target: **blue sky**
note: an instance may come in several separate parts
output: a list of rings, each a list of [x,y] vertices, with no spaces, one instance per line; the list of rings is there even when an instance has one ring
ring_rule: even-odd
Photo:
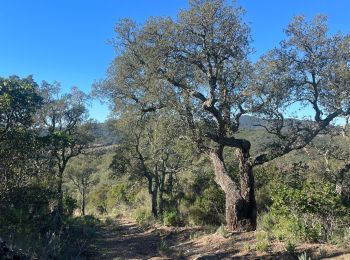
[[[0,0],[0,76],[5,77],[15,74],[23,77],[32,74],[37,82],[44,80],[51,82],[55,80],[61,82],[64,91],[68,90],[72,86],[76,86],[88,93],[94,81],[104,77],[106,71],[114,56],[114,49],[105,42],[114,37],[114,28],[115,22],[122,18],[129,17],[141,23],[151,16],[170,16],[175,17],[179,9],[187,7],[187,0],[69,0]],[[256,51],[255,58],[277,45],[284,38],[283,30],[294,15],[303,14],[310,18],[319,13],[329,16],[329,26],[331,32],[341,31],[345,33],[350,32],[350,1],[344,0],[237,0],[238,4],[243,6],[247,10],[246,19],[252,28],[253,46]],[[108,107],[95,101],[90,109],[90,116],[102,122],[108,116]]]

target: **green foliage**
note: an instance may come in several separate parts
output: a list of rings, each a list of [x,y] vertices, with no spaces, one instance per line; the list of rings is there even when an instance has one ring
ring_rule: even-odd
[[[123,203],[129,204],[133,202],[135,198],[135,195],[131,188],[129,187],[127,183],[124,183],[118,182],[109,189],[107,194],[107,198],[106,204],[107,202],[107,207],[109,210],[115,208],[118,204]]]
[[[339,216],[343,216],[346,212],[346,208],[342,205],[340,196],[336,192],[334,186],[328,183],[306,183],[302,189],[298,189],[290,188],[285,186],[280,187],[277,192],[273,198],[273,203],[272,210],[277,214],[284,215],[288,215],[295,211],[318,215],[324,218],[330,217],[332,215]]]
[[[291,242],[314,241],[329,241],[330,237],[341,227],[340,225],[346,221],[346,216],[349,211],[342,203],[341,198],[336,192],[332,184],[324,182],[308,182],[303,185],[295,185],[290,183],[284,184],[275,182],[275,187],[271,194],[273,203],[269,212],[262,214],[259,219],[259,228],[268,232],[281,241]]]
[[[198,232],[191,232],[189,238],[190,236],[190,240],[196,240],[200,235],[200,233]]]
[[[54,194],[42,187],[37,186],[24,187],[26,188],[13,189],[10,194],[7,194],[7,198],[8,202],[4,201],[0,204],[0,231],[2,238],[16,245],[26,251],[37,251],[40,246],[38,241],[42,235],[43,237],[54,228],[54,220],[50,215],[49,206],[49,202],[54,199]]]
[[[269,246],[269,238],[266,232],[262,231],[260,231],[256,233],[256,243],[255,247],[257,251],[264,252],[268,250]]]
[[[245,242],[243,245],[243,248],[244,252],[245,252],[247,253],[251,251],[251,246],[249,242]]]
[[[296,246],[293,242],[289,241],[287,241],[286,246],[285,245],[286,251],[289,253],[287,254],[294,255],[295,255],[296,251]]]
[[[217,229],[216,234],[218,234],[222,236],[223,237],[227,237],[228,233],[228,232],[225,225],[221,224],[219,228]]]
[[[74,212],[74,210],[78,208],[77,201],[76,199],[71,197],[72,196],[66,195],[65,194],[64,201],[64,207],[65,215],[70,216],[72,216]]]
[[[167,226],[176,226],[180,224],[181,222],[178,211],[173,210],[171,211],[165,211],[163,214],[163,224]]]
[[[33,123],[33,118],[32,116],[35,111],[40,108],[43,103],[43,98],[38,94],[39,86],[34,81],[31,76],[22,79],[17,76],[12,76],[8,78],[4,78],[0,77],[0,122],[0,137],[2,137],[3,132],[6,128],[7,131],[16,128],[20,128],[24,127],[29,126]]]
[[[94,210],[99,214],[103,214],[107,213],[108,209],[107,200],[108,189],[109,190],[107,186],[102,186],[101,188],[93,190],[90,195],[89,197],[90,199],[90,203],[93,207]]]
[[[149,210],[151,209],[139,207],[134,210],[132,214],[136,222],[143,227],[147,227],[152,225],[154,224],[156,220],[152,214],[153,213]]]
[[[302,253],[302,254],[298,256],[298,260],[311,260],[311,257],[308,256],[307,252],[306,252]]]
[[[63,232],[60,239],[63,243],[63,245],[60,245],[60,250],[58,253],[59,256],[63,258],[76,258],[81,256],[88,247],[95,236],[97,227],[101,223],[98,219],[92,216],[87,215],[80,217],[72,218],[68,218],[65,223],[64,227]]]
[[[219,225],[224,222],[225,202],[225,196],[223,192],[220,188],[215,185],[213,185],[204,190],[202,195],[198,197],[191,207],[189,209],[189,221],[194,224],[199,225]]]
[[[330,242],[333,244],[337,245],[337,246],[346,248],[350,246],[350,227],[348,226],[342,226],[344,227],[340,227],[334,232],[330,238]]]
[[[86,250],[95,233],[95,228],[99,221],[91,216],[76,218],[69,216],[63,216],[63,222],[61,227],[57,227],[56,214],[50,210],[50,203],[55,202],[55,194],[44,188],[39,186],[30,186],[12,192],[10,199],[12,206],[4,208],[5,202],[1,204],[0,225],[0,232],[3,238],[8,242],[14,244],[25,252],[33,257],[44,259],[52,257],[61,257],[66,258],[77,257]],[[73,209],[76,205],[74,200],[67,196],[65,200],[66,204],[65,211],[67,214],[71,215]]]
[[[280,166],[280,163],[276,163],[272,165],[261,167],[257,167],[254,172],[255,176],[256,199],[258,211],[261,212],[268,211],[273,203],[273,197],[275,196],[276,192],[280,186],[284,186],[294,188],[301,188],[306,181],[306,176],[305,172],[307,172],[308,168],[303,162],[299,161],[295,161],[296,159],[292,156],[288,156],[282,160]],[[285,162],[286,159],[289,163],[287,165]]]
[[[111,217],[107,217],[105,220],[105,224],[108,226],[112,225],[114,222],[112,218]]]

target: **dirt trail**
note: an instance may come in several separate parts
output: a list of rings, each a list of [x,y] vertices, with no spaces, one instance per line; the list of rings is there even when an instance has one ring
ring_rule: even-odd
[[[142,228],[132,221],[124,218],[119,218],[109,225],[103,224],[99,230],[90,253],[88,259],[154,259],[249,259],[298,259],[285,253],[285,249],[281,243],[272,243],[267,252],[263,253],[256,252],[253,248],[255,244],[255,233],[253,232],[231,234],[226,238],[221,235],[215,234],[205,234],[209,231],[199,227],[186,227],[182,228],[166,227],[160,226],[147,229]],[[324,250],[324,245],[316,244],[298,246],[298,252],[308,251],[317,257],[318,251]],[[331,250],[328,255],[336,256],[342,253],[333,248],[326,248]],[[350,255],[343,255],[336,258],[326,258],[329,259],[350,259]],[[322,259],[319,255],[316,259]],[[251,249],[247,250],[248,244]]]
[[[160,255],[158,254],[158,246],[161,240],[160,236],[155,232],[149,232],[145,231],[135,223],[125,219],[121,219],[110,225],[103,225],[97,234],[97,238],[94,244],[95,249],[97,253],[92,259],[146,259]]]

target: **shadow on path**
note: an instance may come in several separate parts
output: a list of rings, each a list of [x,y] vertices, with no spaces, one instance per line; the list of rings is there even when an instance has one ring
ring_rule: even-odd
[[[94,243],[94,255],[90,256],[89,259],[112,259],[116,258],[125,259],[145,259],[160,256],[159,247],[161,240],[159,233],[155,232],[149,232],[145,231],[136,224],[123,219],[118,224],[114,225],[103,226],[98,232],[96,241]]]

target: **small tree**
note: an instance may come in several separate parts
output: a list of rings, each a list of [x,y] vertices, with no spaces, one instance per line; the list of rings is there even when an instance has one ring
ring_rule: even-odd
[[[112,163],[111,167],[116,174],[130,174],[130,178],[137,179],[147,179],[148,191],[151,197],[151,203],[152,214],[156,217],[162,217],[164,210],[164,195],[167,194],[171,198],[173,191],[173,187],[176,173],[184,166],[184,162],[178,150],[176,148],[177,142],[177,138],[182,131],[176,131],[176,122],[166,114],[159,113],[151,115],[143,116],[140,118],[129,118],[125,117],[119,121],[120,129],[124,136],[123,144],[118,149]]]
[[[74,161],[67,170],[67,177],[73,184],[78,191],[81,197],[81,207],[82,215],[85,215],[86,202],[86,198],[89,191],[89,189],[94,182],[93,178],[92,177],[93,173],[97,171],[96,165],[91,164],[91,159],[89,155],[85,155],[85,156]]]
[[[83,128],[87,126],[87,111],[85,107],[86,96],[76,88],[72,88],[71,92],[62,96],[59,95],[59,85],[57,84],[51,85],[44,82],[42,92],[45,99],[45,104],[39,116],[39,121],[42,127],[43,138],[48,145],[50,160],[53,164],[54,169],[57,179],[57,212],[60,220],[63,215],[63,176],[68,163],[72,158],[81,154],[88,145],[91,140],[91,135],[90,137],[87,130]]]

